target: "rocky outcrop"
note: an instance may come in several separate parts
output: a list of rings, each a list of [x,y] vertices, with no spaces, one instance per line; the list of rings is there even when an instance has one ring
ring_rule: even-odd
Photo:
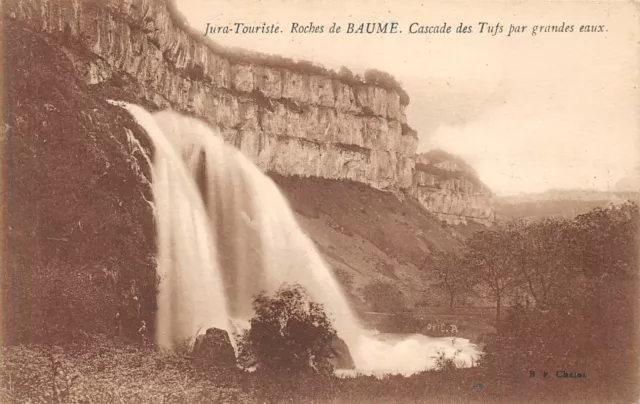
[[[100,2],[89,0],[17,0],[5,5],[5,15],[36,30],[51,34],[61,41],[67,57],[73,62],[78,75],[89,85],[117,84],[132,100],[148,107],[171,108],[197,116],[220,128],[227,141],[239,147],[264,170],[287,175],[314,176],[331,179],[350,179],[381,189],[407,188],[411,186],[417,137],[406,125],[405,108],[397,91],[351,81],[347,82],[317,68],[303,68],[301,64],[281,67],[266,55],[237,56],[193,34],[166,0],[107,0]]]
[[[495,222],[495,216],[491,192],[479,179],[474,170],[461,159],[440,150],[433,150],[416,156],[416,168],[410,193],[426,209],[450,224],[466,224],[469,220],[489,226]]]
[[[340,338],[336,336],[332,338],[331,345],[331,354],[330,361],[335,369],[355,369],[355,364],[350,353],[350,351],[345,341]]]
[[[216,365],[223,366],[235,366],[236,362],[235,352],[230,340],[229,335],[227,331],[215,328],[208,328],[204,334],[198,336],[194,343],[192,355],[196,364],[208,366]]]

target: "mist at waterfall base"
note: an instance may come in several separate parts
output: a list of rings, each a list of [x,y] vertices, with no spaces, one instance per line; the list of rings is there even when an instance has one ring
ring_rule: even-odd
[[[437,356],[454,357],[461,366],[469,366],[480,354],[479,350],[465,338],[433,338],[418,334],[405,336],[385,337],[375,331],[363,328],[350,306],[339,284],[310,239],[298,224],[288,202],[273,181],[236,148],[223,142],[223,138],[202,121],[170,111],[151,113],[136,105],[111,101],[126,109],[147,132],[155,148],[152,166],[153,203],[157,232],[157,272],[160,278],[157,302],[156,340],[159,348],[171,350],[175,341],[189,339],[211,327],[227,330],[235,347],[234,337],[238,326],[247,328],[252,315],[252,301],[259,292],[273,293],[285,283],[302,285],[313,300],[323,305],[338,334],[348,345],[356,367],[355,372],[337,371],[339,375],[360,374],[382,375],[387,373],[408,375],[435,367]]]

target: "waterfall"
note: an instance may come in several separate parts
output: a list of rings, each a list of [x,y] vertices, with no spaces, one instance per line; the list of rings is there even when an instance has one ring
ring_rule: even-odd
[[[252,300],[259,291],[273,292],[284,283],[297,283],[304,287],[311,298],[324,306],[338,334],[348,345],[357,368],[360,373],[398,373],[409,374],[432,367],[439,352],[451,355],[461,348],[469,359],[476,355],[462,339],[442,340],[419,335],[383,340],[372,331],[364,329],[350,307],[341,287],[308,236],[299,225],[287,200],[273,181],[237,149],[225,143],[220,135],[202,121],[170,111],[151,113],[136,105],[114,102],[125,108],[147,132],[155,148],[152,169],[152,181],[157,232],[157,272],[161,279],[159,286],[156,339],[160,348],[171,349],[175,341],[189,339],[211,327],[227,330],[231,336],[234,322],[247,322],[252,316]]]

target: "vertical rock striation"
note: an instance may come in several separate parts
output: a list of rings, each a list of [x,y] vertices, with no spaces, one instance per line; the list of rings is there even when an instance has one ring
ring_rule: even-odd
[[[433,150],[416,156],[416,168],[410,193],[424,208],[450,224],[465,224],[469,221],[473,221],[489,226],[495,222],[495,216],[491,191],[479,180],[474,170],[461,159],[440,150]]]
[[[418,136],[406,126],[405,107],[397,91],[350,80],[341,80],[336,74],[307,62],[289,63],[278,57],[224,49],[204,39],[192,31],[166,0],[17,0],[5,5],[5,15],[35,30],[50,34],[59,39],[80,77],[89,85],[116,84],[135,102],[157,108],[171,108],[197,116],[220,128],[226,140],[243,150],[264,170],[286,175],[314,176],[332,179],[348,179],[364,183],[379,189],[405,189],[411,186]]]

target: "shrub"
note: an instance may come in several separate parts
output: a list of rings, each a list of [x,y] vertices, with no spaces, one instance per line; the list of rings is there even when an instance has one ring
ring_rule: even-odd
[[[240,362],[245,364],[253,362],[258,369],[275,373],[310,372],[314,373],[329,374],[334,370],[329,360],[331,356],[331,340],[336,337],[336,333],[321,304],[311,301],[302,286],[285,284],[278,289],[272,297],[263,292],[254,299],[253,306],[255,314],[251,321],[251,327],[240,339],[239,348]]]
[[[352,71],[343,65],[339,70],[338,73],[339,78],[348,82],[349,82],[354,80],[354,75]]]
[[[402,88],[402,84],[393,76],[386,72],[375,69],[369,69],[365,71],[365,75],[364,79],[366,83],[383,88],[390,90],[396,91],[399,95],[401,104],[406,105],[410,104],[410,98],[407,92]]]
[[[402,293],[398,288],[398,287],[389,282],[379,280],[375,280],[364,287],[362,291],[362,295],[373,311],[384,313],[397,314],[406,311],[406,306]]]
[[[438,351],[438,356],[436,360],[435,370],[442,372],[449,373],[457,370],[459,366],[456,360],[457,356],[461,353],[461,350],[457,350],[453,357],[446,357],[443,351]]]

